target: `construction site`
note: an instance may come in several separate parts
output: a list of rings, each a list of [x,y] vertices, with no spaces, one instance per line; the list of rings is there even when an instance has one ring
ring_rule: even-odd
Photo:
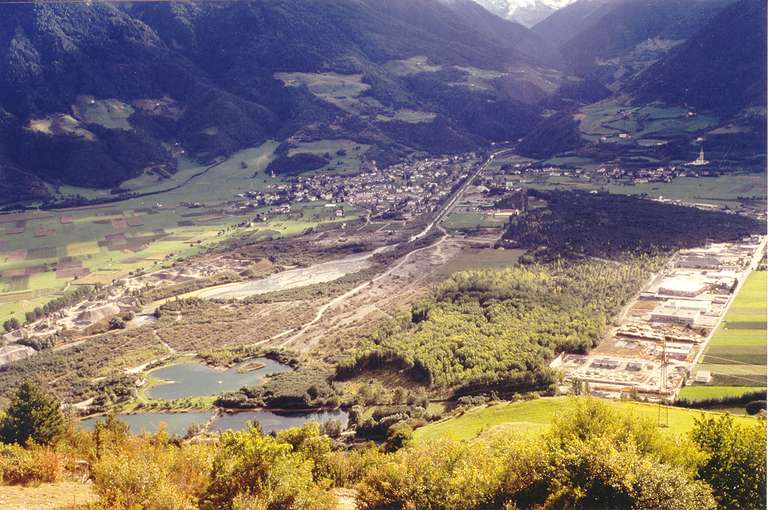
[[[679,251],[621,313],[601,344],[588,354],[561,354],[549,366],[564,373],[563,391],[589,394],[609,398],[631,398],[656,402],[673,402],[683,386],[694,383],[709,383],[711,373],[696,368],[712,337],[742,285],[765,254],[766,237],[752,236],[737,243],[713,243],[701,248]]]

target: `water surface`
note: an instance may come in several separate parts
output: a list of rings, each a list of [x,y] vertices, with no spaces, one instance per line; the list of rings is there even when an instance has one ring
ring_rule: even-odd
[[[191,425],[204,425],[213,415],[213,411],[200,411],[198,412],[170,413],[147,413],[127,414],[117,415],[118,419],[128,424],[132,433],[139,434],[144,432],[153,433],[157,431],[161,423],[165,424],[168,434],[184,436]],[[105,420],[105,417],[101,417],[89,418],[81,421],[80,426],[88,430],[93,430],[97,422]]]
[[[183,363],[160,368],[150,371],[151,377],[164,380],[169,382],[156,385],[148,389],[146,393],[150,398],[155,399],[167,400],[216,395],[227,392],[236,391],[245,386],[253,385],[261,381],[267,375],[292,370],[288,366],[267,358],[254,359],[224,370],[214,368],[197,362]],[[253,363],[263,364],[264,368],[240,373],[240,368]]]
[[[348,421],[348,413],[339,410],[308,412],[304,411],[298,412],[291,412],[259,410],[260,411],[246,411],[222,415],[214,420],[209,431],[243,430],[248,422],[257,421],[261,426],[262,432],[267,433],[300,426],[309,421],[315,421],[321,424],[334,419],[342,423],[342,428],[346,428]]]

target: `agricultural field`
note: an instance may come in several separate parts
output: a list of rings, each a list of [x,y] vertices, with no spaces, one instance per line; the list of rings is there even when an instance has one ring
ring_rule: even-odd
[[[466,230],[472,230],[480,228],[503,228],[508,221],[508,217],[499,217],[487,216],[485,213],[477,211],[463,211],[457,210],[446,217],[442,224],[446,229],[459,231]]]
[[[690,401],[697,401],[730,397],[736,397],[761,390],[765,391],[765,388],[761,388],[752,386],[722,386],[696,385],[685,387],[681,390],[678,397]]]
[[[409,109],[400,109],[394,112],[384,113],[376,115],[376,120],[380,122],[389,122],[396,121],[410,123],[427,123],[431,122],[435,119],[436,114],[431,112],[427,112]]]
[[[87,124],[96,124],[109,129],[114,129],[131,130],[132,128],[128,119],[135,111],[133,107],[118,100],[114,99],[107,99],[99,100],[90,96],[79,96],[73,106],[73,110],[78,118]]]
[[[267,212],[268,208],[248,212],[248,216],[228,214],[223,207],[239,193],[261,190],[282,180],[265,175],[264,170],[273,157],[277,142],[268,142],[261,146],[237,152],[228,159],[211,166],[197,165],[186,159],[180,161],[179,172],[168,179],[138,184],[134,191],[154,194],[113,203],[64,209],[0,215],[0,323],[14,315],[23,322],[23,314],[55,298],[71,285],[100,283],[106,284],[135,270],[157,268],[174,258],[190,256],[231,235],[229,228],[260,212]],[[321,222],[340,220],[320,203],[301,203],[294,206],[290,215],[280,215],[249,230],[285,236],[299,234]],[[350,148],[341,168],[351,170],[366,148]],[[354,207],[346,206],[343,220],[349,221],[358,215]],[[80,188],[59,189],[59,196],[80,194]],[[199,203],[195,208],[184,207],[182,203]]]
[[[483,248],[463,247],[456,255],[440,266],[435,275],[446,278],[455,272],[476,269],[485,269],[504,268],[516,265],[520,256],[524,254],[525,250]]]
[[[303,142],[288,151],[288,156],[291,157],[297,154],[304,154],[308,153],[320,156],[329,155],[331,159],[326,166],[304,174],[319,173],[326,173],[330,171],[340,174],[354,173],[358,171],[366,153],[371,146],[346,139],[334,139],[332,140],[321,140],[310,142]]]
[[[723,206],[737,208],[744,204],[764,207],[768,201],[768,193],[765,187],[765,174],[747,173],[735,173],[712,177],[701,178],[687,177],[680,177],[669,183],[648,183],[636,184],[614,181],[601,183],[569,176],[550,176],[546,175],[530,176],[508,175],[507,180],[529,188],[547,190],[561,189],[574,190],[599,190],[616,194],[633,195],[645,194],[647,197]],[[560,161],[557,163],[579,166],[586,168],[588,165]]]
[[[363,74],[340,74],[331,72],[325,73],[276,73],[275,78],[283,82],[286,87],[295,87],[306,86],[309,91],[318,98],[331,104],[348,113],[361,114],[372,108],[381,108],[381,104],[373,98],[361,97],[363,93],[370,89],[370,85],[362,82]]]
[[[766,324],[768,309],[766,293],[768,285],[768,274],[764,271],[755,271],[749,277],[740,290],[719,328],[715,333],[697,369],[710,371],[713,376],[712,384],[716,386],[749,386],[761,388],[766,386],[766,349],[768,342]]]
[[[692,112],[684,108],[653,104],[639,107],[631,107],[618,104],[612,98],[584,107],[577,116],[582,134],[590,142],[617,143],[632,143],[636,141],[647,140],[642,145],[664,144],[664,138],[686,133],[695,133],[716,127],[719,122],[718,117]],[[621,139],[620,134],[630,135]]]
[[[415,74],[436,72],[442,70],[443,66],[431,64],[426,56],[420,55],[422,56],[415,56],[408,59],[398,60],[394,60],[387,62],[384,66],[387,71],[397,76],[409,76]]]
[[[458,440],[468,440],[491,430],[500,430],[536,433],[544,432],[556,415],[567,411],[574,401],[573,397],[551,397],[532,400],[498,404],[473,408],[457,416],[436,422],[416,430],[414,436],[415,442],[427,442],[440,438],[452,438]],[[657,405],[636,402],[604,400],[606,404],[624,413],[632,413],[638,417],[657,421],[661,418],[660,423],[668,426],[667,431],[672,434],[684,434],[692,429],[695,419],[708,412],[704,411],[671,407],[661,407]],[[756,418],[735,416],[737,423],[752,423]]]

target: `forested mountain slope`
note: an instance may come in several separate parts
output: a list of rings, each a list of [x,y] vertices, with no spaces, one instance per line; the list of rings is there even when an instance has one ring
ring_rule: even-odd
[[[463,4],[448,6],[435,0],[331,0],[325,1],[271,0],[259,2],[208,2],[116,4],[56,4],[44,2],[4,6],[0,26],[0,111],[3,115],[0,168],[69,184],[111,187],[153,165],[174,171],[177,152],[182,149],[203,161],[273,138],[346,136],[374,146],[372,157],[382,161],[414,148],[428,151],[451,152],[521,135],[539,116],[534,102],[550,92],[523,80],[505,78],[519,68],[543,70],[553,62],[553,51],[528,29]],[[382,122],[380,115],[391,116],[402,109],[434,113],[429,130],[415,122]]]

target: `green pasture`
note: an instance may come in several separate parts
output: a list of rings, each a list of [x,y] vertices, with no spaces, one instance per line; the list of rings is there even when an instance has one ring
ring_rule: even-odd
[[[698,368],[702,370],[709,370],[713,375],[713,384],[728,385],[750,385],[764,388],[766,384],[766,349],[768,341],[768,331],[765,323],[768,312],[768,274],[764,270],[751,273],[735,298],[721,324],[711,340]]]
[[[109,129],[114,129],[131,130],[132,128],[128,119],[134,112],[134,107],[115,99],[105,99],[99,100],[89,96],[79,96],[73,108],[77,113],[79,118],[86,124],[97,124]]]
[[[497,404],[473,408],[460,415],[436,422],[416,430],[414,436],[415,442],[426,442],[441,438],[452,438],[458,440],[467,440],[494,429],[536,433],[543,433],[557,414],[567,412],[576,400],[572,397],[551,397],[532,400]],[[704,414],[720,414],[704,411],[672,407],[661,407],[657,405],[630,401],[618,401],[606,400],[603,402],[624,414],[631,414],[638,417],[658,421],[661,414],[661,422],[670,426],[664,429],[672,434],[685,434],[693,428],[695,419]],[[756,422],[754,417],[734,417],[738,423],[748,424]]]
[[[415,56],[408,59],[400,60],[394,60],[387,62],[384,66],[387,71],[397,76],[408,76],[414,74],[436,72],[442,70],[442,66],[438,65],[434,65],[430,63],[428,57],[424,56]]]
[[[696,401],[728,397],[737,397],[747,393],[755,392],[760,390],[765,391],[765,388],[761,388],[752,386],[720,386],[698,385],[684,387],[679,394],[679,398],[683,398],[692,401]]]
[[[409,123],[427,123],[431,122],[435,119],[436,114],[431,112],[427,112],[409,109],[401,109],[390,113],[376,115],[376,120],[380,122],[388,122],[397,121]]]
[[[746,202],[755,203],[751,200],[754,196],[758,203],[766,204],[768,200],[768,192],[765,186],[765,174],[734,173],[713,177],[680,177],[669,183],[645,183],[635,184],[630,182],[608,181],[596,182],[571,176],[549,176],[545,175],[533,176],[508,176],[509,181],[526,187],[546,190],[557,189],[586,190],[597,190],[626,195],[646,195],[651,198],[661,198],[695,203],[710,204],[735,208]],[[566,166],[588,167],[588,164],[577,164],[577,158],[556,158],[548,163]]]
[[[472,211],[470,212],[454,212],[450,214],[443,220],[442,225],[449,230],[471,230],[477,228],[503,228],[508,221],[508,217],[490,217],[481,212]]]
[[[580,121],[580,129],[583,136],[593,142],[603,137],[608,137],[611,142],[630,143],[616,137],[620,133],[630,134],[632,139],[663,139],[685,133],[696,133],[717,127],[719,120],[716,116],[696,112],[691,116],[688,109],[658,104],[654,104],[637,107],[626,106],[616,103],[614,99],[609,99],[583,107],[577,116]]]
[[[372,108],[379,108],[383,105],[371,97],[359,97],[371,87],[362,81],[363,74],[341,74],[332,72],[322,73],[303,73],[299,72],[291,73],[275,73],[275,78],[283,82],[286,87],[295,87],[306,86],[309,91],[318,98],[331,104],[347,112],[358,114]]]
[[[341,174],[354,173],[358,172],[365,154],[371,146],[346,139],[331,139],[309,142],[304,142],[289,150],[288,155],[291,156],[301,153],[309,153],[321,156],[328,155],[332,158],[326,166],[310,173],[327,173],[330,171]],[[339,155],[339,151],[344,151],[340,154]]]

